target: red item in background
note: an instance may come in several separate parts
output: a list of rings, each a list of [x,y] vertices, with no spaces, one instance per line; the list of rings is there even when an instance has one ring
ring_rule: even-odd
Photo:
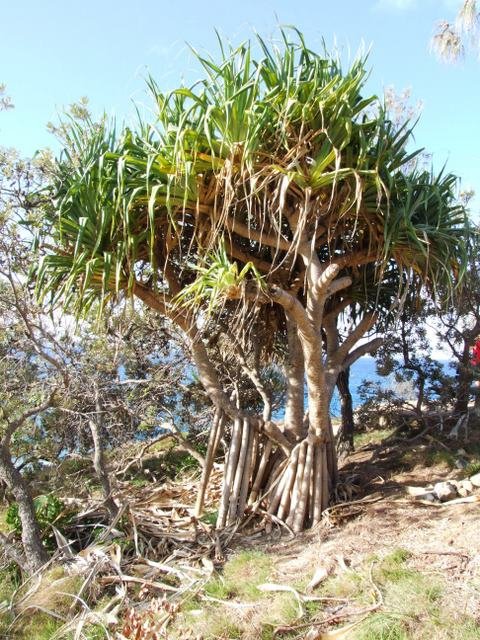
[[[480,364],[480,340],[477,340],[477,341],[473,347],[471,360],[471,364],[474,366],[479,366]]]

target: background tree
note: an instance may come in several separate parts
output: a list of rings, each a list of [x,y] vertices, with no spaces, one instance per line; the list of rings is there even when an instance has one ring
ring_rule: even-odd
[[[80,128],[73,125],[68,132],[69,147],[57,165],[54,189],[56,211],[45,216],[59,250],[46,255],[38,272],[38,289],[82,314],[95,303],[135,296],[183,331],[201,381],[214,406],[233,422],[218,524],[230,523],[243,515],[247,501],[256,509],[259,504],[251,496],[263,495],[263,507],[297,531],[319,520],[337,476],[329,409],[338,374],[382,342],[377,336],[357,344],[376,324],[375,304],[370,296],[357,295],[364,285],[381,287],[385,274],[394,269],[403,285],[434,293],[440,283],[448,287],[463,255],[464,210],[454,200],[454,177],[404,169],[413,157],[406,149],[411,133],[409,126],[397,130],[374,97],[362,97],[366,75],[365,60],[359,60],[344,74],[336,59],[309,51],[300,35],[292,42],[284,32],[283,48],[269,48],[260,40],[261,57],[255,61],[250,45],[224,51],[219,63],[199,57],[207,77],[192,88],[182,87],[165,96],[150,82],[158,110],[153,124],[140,123],[137,132],[125,128],[119,135],[105,124]],[[290,365],[285,383],[285,428],[269,417],[264,386],[252,366],[249,374],[265,410],[260,414],[248,410],[239,394],[228,393],[204,336],[223,323],[241,336],[240,345],[250,361],[263,368],[281,353]],[[351,323],[340,333],[338,319],[355,309]],[[307,389],[307,413],[304,409],[304,381]],[[392,305],[399,296],[392,292]]]
[[[478,49],[479,45],[479,37],[480,13],[478,4],[476,0],[462,0],[462,2],[454,23],[446,21],[442,21],[438,24],[431,43],[432,49],[441,60],[448,62],[455,62],[464,56],[467,49]]]
[[[455,395],[454,413],[457,418],[468,413],[468,407],[472,392],[473,381],[478,377],[477,368],[472,365],[472,349],[480,333],[480,285],[479,242],[478,229],[473,227],[473,233],[469,236],[468,249],[468,265],[465,276],[454,305],[449,305],[438,314],[438,322],[434,325],[440,344],[449,351],[452,364],[456,371]]]

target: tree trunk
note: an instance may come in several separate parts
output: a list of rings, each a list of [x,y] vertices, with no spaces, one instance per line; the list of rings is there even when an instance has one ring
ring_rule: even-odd
[[[456,399],[454,407],[454,414],[459,415],[466,414],[468,410],[468,406],[471,392],[471,388],[474,378],[472,367],[470,363],[470,346],[465,341],[461,359],[457,366],[457,390]]]
[[[89,420],[89,426],[91,433],[94,447],[93,458],[93,465],[97,476],[100,482],[104,499],[104,504],[111,519],[115,518],[118,512],[118,507],[113,499],[110,479],[105,461],[103,444],[102,439],[101,429],[96,420]]]
[[[22,525],[22,532],[21,537],[28,570],[30,572],[34,572],[41,568],[49,559],[48,554],[42,543],[41,536],[41,532],[36,518],[33,500],[26,482],[23,477],[13,464],[11,458],[9,449],[2,445],[0,448],[0,477],[7,485],[18,505],[19,515]]]
[[[219,443],[223,435],[225,420],[225,416],[222,411],[216,410],[213,421],[212,427],[210,430],[206,456],[204,462],[200,484],[195,507],[195,515],[198,519],[202,515],[205,496]]]
[[[104,443],[102,430],[104,421],[103,418],[103,408],[99,390],[95,382],[95,402],[96,414],[94,420],[89,420],[89,426],[91,433],[94,447],[93,458],[93,465],[96,473],[101,485],[104,498],[104,504],[112,521],[118,513],[118,507],[112,496],[112,489],[109,475],[105,460],[104,451]]]
[[[286,389],[285,424],[285,429],[293,434],[298,439],[304,435],[304,427],[303,423],[304,413],[305,377],[303,353],[295,325],[287,316],[288,355],[285,367]]]
[[[340,396],[341,406],[341,421],[342,421],[339,441],[342,445],[346,445],[347,450],[353,451],[354,447],[354,420],[352,396],[349,383],[350,373],[350,367],[348,367],[339,373],[337,380],[337,388]]]
[[[283,427],[269,419],[270,413],[267,400],[261,382],[242,356],[239,361],[245,373],[249,376],[264,403],[262,417],[251,415],[236,405],[225,391],[194,319],[177,313],[172,319],[187,335],[199,378],[216,411],[222,411],[234,422],[224,468],[223,484],[217,520],[218,529],[233,524],[244,518],[246,509],[261,509],[272,520],[281,520],[297,532],[320,521],[322,512],[328,507],[331,491],[337,480],[337,461],[330,416],[330,405],[339,372],[360,357],[378,348],[381,339],[375,338],[355,348],[356,344],[375,324],[375,314],[367,314],[341,343],[338,338],[330,342],[325,355],[322,332],[326,299],[352,284],[349,277],[336,278],[342,268],[340,264],[321,265],[309,242],[305,241],[298,248],[306,269],[305,283],[308,289],[306,306],[297,293],[271,284],[267,293],[254,291],[255,303],[276,304],[283,308],[287,322],[289,341],[289,355],[286,367],[287,386],[286,390],[287,402]],[[140,290],[137,295],[153,308],[165,313],[163,301]],[[328,326],[332,327],[345,305],[329,310]],[[307,384],[308,398],[308,416],[304,415],[304,378]],[[203,496],[199,496],[197,514],[201,511]]]
[[[290,451],[285,451],[272,445],[263,435],[256,434],[253,423],[246,419],[235,419],[225,470],[223,489],[217,524],[219,528],[236,523],[243,517],[247,502],[251,505],[258,499],[262,499],[264,508],[271,518],[284,521],[295,533],[318,523],[322,513],[328,506],[330,494],[336,478],[336,460],[329,411],[333,386],[324,374],[319,345],[304,345],[303,352],[306,362],[309,409],[308,433],[296,443],[300,429],[292,430]],[[255,448],[254,456],[253,437],[260,438],[260,445]],[[303,416],[298,415],[303,430]]]

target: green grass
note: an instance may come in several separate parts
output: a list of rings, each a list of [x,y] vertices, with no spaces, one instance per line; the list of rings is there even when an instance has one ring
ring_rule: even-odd
[[[375,583],[382,593],[383,604],[380,610],[370,615],[361,625],[353,637],[356,640],[437,640],[470,640],[480,637],[480,627],[469,617],[458,620],[453,616],[458,612],[448,609],[448,599],[444,602],[445,582],[444,577],[427,575],[408,565],[412,554],[403,549],[396,549],[375,564],[372,574]]]
[[[374,430],[370,430],[365,432],[359,433],[354,434],[354,444],[355,448],[360,448],[367,445],[374,444],[380,444],[384,440],[393,434],[394,429],[378,429]]]
[[[84,635],[87,640],[104,640],[107,636],[105,630],[102,626],[98,625],[93,625],[84,629]]]
[[[355,640],[410,640],[403,625],[402,621],[395,616],[383,613],[374,613],[362,624],[360,629],[355,636]]]
[[[50,640],[55,633],[63,624],[60,620],[54,618],[44,613],[36,611],[24,616],[16,623],[14,629],[9,630],[11,635],[7,636],[9,640]]]
[[[355,636],[355,640],[410,640],[402,620],[393,615],[384,613],[373,613],[365,622]]]
[[[234,555],[225,565],[221,574],[216,575],[206,584],[204,592],[208,599],[198,597],[188,600],[183,606],[176,625],[177,635],[172,634],[172,638],[182,638],[181,629],[190,629],[194,635],[206,640],[254,637],[260,640],[272,640],[275,626],[293,623],[298,619],[299,611],[298,604],[293,594],[286,592],[262,592],[257,587],[262,583],[275,581],[274,572],[274,561],[272,557],[259,551],[247,550]],[[209,601],[208,597],[220,600],[233,600],[242,604],[240,608],[226,606],[216,602]],[[312,612],[318,610],[312,603],[312,607],[304,607]]]
[[[381,606],[349,632],[348,640],[479,640],[480,628],[474,620],[458,612],[458,605],[451,603],[445,588],[445,579],[440,575],[427,574],[415,568],[415,556],[405,548],[397,548],[383,556],[378,554],[365,558],[360,565],[327,578],[318,589],[318,595],[334,598],[345,598],[354,609],[362,609],[378,602],[377,588],[382,595]],[[322,613],[325,603],[303,602],[304,615],[300,620],[298,603],[293,594],[286,592],[261,592],[255,587],[264,582],[276,582],[273,557],[256,551],[243,551],[226,562],[223,573],[210,580],[205,589],[206,595],[221,600],[233,600],[241,606],[231,606],[205,599],[201,593],[185,603],[172,630],[171,639],[181,640],[185,637],[200,637],[204,640],[228,640],[237,638],[267,640],[273,640],[275,627],[318,620],[328,615],[328,610]],[[303,592],[308,576],[301,575],[294,586]],[[294,633],[281,638],[300,638]]]
[[[396,582],[413,576],[415,572],[406,566],[406,562],[412,556],[406,549],[398,548],[383,558],[377,570],[383,582]]]
[[[220,599],[236,598],[245,599],[251,601],[257,600],[262,597],[262,592],[257,589],[258,585],[267,581],[273,570],[273,563],[270,557],[258,551],[243,551],[234,556],[225,564],[222,575],[216,576],[209,581],[205,588],[205,592],[212,597]]]

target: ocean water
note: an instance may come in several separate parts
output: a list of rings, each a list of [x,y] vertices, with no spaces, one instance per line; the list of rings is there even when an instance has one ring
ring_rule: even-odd
[[[379,376],[376,372],[376,366],[374,358],[368,356],[364,356],[355,362],[350,371],[350,387],[352,395],[352,403],[354,408],[360,405],[360,399],[358,392],[360,386],[364,380],[375,382],[379,382],[383,388],[391,388],[395,386],[393,376]],[[336,390],[332,401],[331,412],[333,416],[340,416],[340,399]],[[453,376],[455,373],[452,363],[446,360],[438,360],[443,366],[445,373]]]
[[[360,399],[358,393],[359,388],[364,380],[375,382],[379,382],[384,388],[389,388],[393,382],[390,377],[379,376],[376,372],[376,366],[374,358],[368,356],[364,356],[355,362],[350,369],[350,387],[352,395],[352,402],[354,408],[360,405]],[[336,390],[332,400],[331,411],[332,415],[336,416],[340,416],[340,398]]]

